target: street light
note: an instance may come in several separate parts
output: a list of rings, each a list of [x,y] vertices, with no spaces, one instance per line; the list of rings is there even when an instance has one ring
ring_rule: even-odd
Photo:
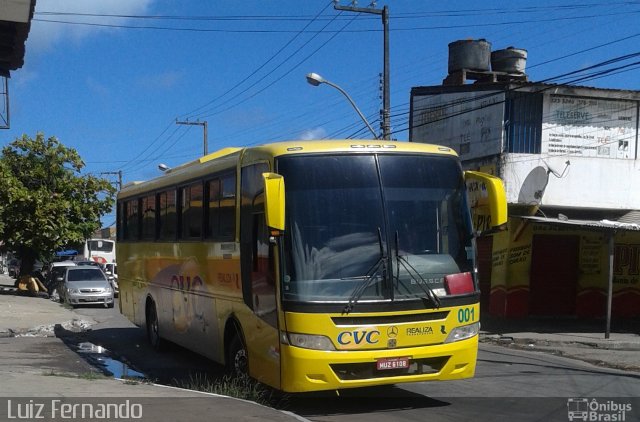
[[[315,73],[310,73],[306,75],[306,77],[308,83],[314,86],[318,86],[323,83],[333,87],[343,94],[347,99],[353,107],[367,127],[373,135],[374,139],[378,139],[378,137],[373,129],[365,117],[356,105],[352,99],[342,88],[335,84],[323,78],[319,75]]]
[[[158,164],[158,168],[160,171],[165,172],[171,169],[170,167],[163,163],[159,163],[161,164]]]

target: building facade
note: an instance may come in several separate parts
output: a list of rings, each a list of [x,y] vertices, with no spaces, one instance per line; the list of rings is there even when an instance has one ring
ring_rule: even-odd
[[[484,309],[497,316],[518,317],[530,315],[596,317],[604,316],[611,297],[613,316],[640,316],[640,168],[638,141],[638,125],[640,110],[640,92],[547,84],[493,77],[487,82],[420,87],[411,90],[410,141],[445,145],[459,152],[465,169],[486,171],[503,179],[509,205],[509,222],[506,230],[479,238],[479,277]],[[480,231],[486,228],[486,218],[478,217],[475,227]]]

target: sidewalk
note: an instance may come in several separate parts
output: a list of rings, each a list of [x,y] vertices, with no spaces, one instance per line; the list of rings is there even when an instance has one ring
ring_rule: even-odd
[[[16,295],[8,289],[3,292],[2,286],[10,287],[12,283],[8,277],[0,275],[0,389],[0,420],[7,420],[7,398],[62,398],[70,400],[111,400],[115,398],[134,400],[144,405],[145,420],[163,421],[211,419],[212,414],[221,419],[233,421],[264,420],[306,420],[295,415],[237,399],[151,384],[102,378],[88,380],[85,375],[96,369],[55,335],[56,324],[69,331],[83,331],[95,323],[75,312],[47,299]],[[555,319],[501,319],[483,315],[480,337],[481,342],[561,355],[608,367],[640,372],[640,321],[613,321],[610,339],[604,339],[605,322],[601,320]]]
[[[640,372],[640,320],[636,319],[612,320],[609,339],[605,338],[606,324],[605,319],[549,318],[538,318],[506,319],[482,315],[481,320],[480,341],[493,343],[508,347],[515,347],[556,354],[589,362],[600,366]]]
[[[302,421],[307,420],[291,413],[277,410],[254,403],[229,397],[140,382],[88,376],[95,373],[95,369],[54,335],[54,331],[62,327],[70,331],[83,331],[95,323],[49,299],[27,296],[15,295],[10,288],[12,279],[0,274],[0,380],[0,420],[7,420],[13,408],[30,401],[43,405],[47,415],[51,413],[52,402],[72,403],[124,403],[127,399],[130,406],[141,406],[144,420],[157,421],[194,420],[206,420],[253,421],[257,420],[286,421]]]

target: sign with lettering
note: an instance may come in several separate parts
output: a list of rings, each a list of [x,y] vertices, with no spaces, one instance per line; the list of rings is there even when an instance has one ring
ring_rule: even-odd
[[[464,159],[470,159],[500,154],[502,146],[504,107],[505,95],[502,91],[471,91],[458,93],[439,93],[435,95],[427,95],[413,96],[413,120],[411,124],[411,141],[430,143],[446,146],[454,150]]]
[[[637,106],[635,102],[630,101],[560,95],[545,95],[543,106],[542,141],[542,153],[553,155],[625,159],[633,159],[636,149],[635,145],[637,121]]]

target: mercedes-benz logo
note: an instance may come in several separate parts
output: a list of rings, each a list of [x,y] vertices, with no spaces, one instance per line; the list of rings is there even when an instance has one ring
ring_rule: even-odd
[[[387,330],[387,336],[391,338],[393,338],[397,337],[398,333],[398,328],[395,326],[390,326]]]

